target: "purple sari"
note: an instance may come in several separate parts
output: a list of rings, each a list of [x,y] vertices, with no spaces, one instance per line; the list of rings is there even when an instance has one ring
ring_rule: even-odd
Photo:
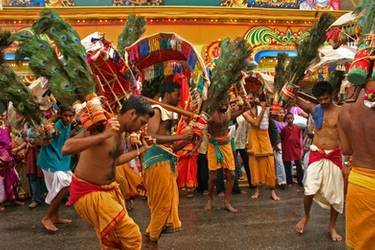
[[[12,201],[17,199],[17,188],[19,184],[19,178],[17,173],[14,167],[14,163],[11,150],[12,150],[12,146],[9,131],[7,127],[0,127],[0,176],[3,177],[4,184],[5,196],[7,201]]]

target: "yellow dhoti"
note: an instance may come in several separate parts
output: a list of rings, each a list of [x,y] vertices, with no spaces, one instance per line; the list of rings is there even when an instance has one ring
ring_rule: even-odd
[[[232,148],[231,144],[230,139],[227,135],[226,137],[220,138],[212,138],[210,139],[208,144],[207,153],[208,165],[209,171],[216,171],[222,168],[227,169],[231,171],[235,171],[235,162]]]
[[[156,241],[160,236],[162,232],[174,232],[181,229],[181,222],[178,215],[179,196],[175,173],[172,170],[169,161],[165,161],[156,164],[144,170],[144,184],[147,191],[148,203],[151,213],[151,219],[145,233],[151,238],[149,239]]]
[[[74,177],[71,185],[70,190],[74,197],[72,203],[79,216],[94,227],[101,244],[101,249],[141,249],[141,234],[139,228],[128,215],[122,195],[117,183],[114,182],[108,185],[99,186],[85,182]]]
[[[346,199],[346,244],[349,249],[362,250],[375,250],[375,170],[371,169],[361,168],[353,166],[349,176],[348,192]]]
[[[275,166],[274,159],[274,155],[268,132],[268,130],[264,130],[257,128],[252,127],[249,131],[248,142],[249,160],[251,176],[251,180],[254,186],[255,185],[265,184],[270,187],[274,189],[276,183]]]
[[[131,198],[139,195],[138,188],[141,185],[142,181],[142,177],[138,175],[135,171],[130,168],[127,163],[116,167],[116,181],[119,185],[120,191],[121,189],[122,194],[125,199],[129,199]]]

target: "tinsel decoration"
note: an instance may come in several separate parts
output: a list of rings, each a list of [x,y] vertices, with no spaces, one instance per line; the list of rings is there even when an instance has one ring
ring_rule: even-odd
[[[319,59],[319,53],[318,48],[323,44],[326,39],[326,31],[330,25],[334,22],[335,18],[331,14],[327,13],[323,13],[320,17],[319,21],[310,29],[309,33],[297,46],[297,56],[292,58],[289,63],[284,72],[276,72],[276,74],[282,73],[282,75],[277,75],[276,78],[284,79],[285,81],[284,86],[280,92],[281,102],[282,100],[285,104],[289,98],[293,96],[298,89],[299,80],[300,82],[304,77],[306,71],[313,61]]]
[[[36,125],[40,124],[42,119],[42,114],[37,104],[28,88],[23,84],[12,69],[5,63],[3,50],[9,46],[12,42],[11,33],[7,31],[1,31],[0,34],[0,94],[0,102],[6,102],[4,103],[12,102],[14,107],[18,113],[25,117],[29,121]]]
[[[127,21],[121,34],[119,35],[118,40],[117,51],[118,49],[119,54],[123,56],[125,51],[125,48],[129,46],[138,40],[142,35],[145,31],[145,25],[146,23],[144,17],[140,16],[133,15],[129,15]]]
[[[238,83],[242,76],[241,71],[244,71],[249,68],[250,63],[248,59],[251,52],[251,48],[247,41],[242,38],[237,38],[231,41],[227,38],[221,42],[221,53],[216,63],[216,66],[213,68],[211,78],[211,84],[208,90],[208,96],[207,100],[203,102],[202,108],[202,112],[210,115],[219,107],[221,102],[228,100],[229,96],[229,91],[230,87]]]

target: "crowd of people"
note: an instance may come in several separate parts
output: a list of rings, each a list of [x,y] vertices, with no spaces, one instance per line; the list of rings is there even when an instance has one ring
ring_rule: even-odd
[[[304,215],[296,226],[297,233],[303,233],[310,218],[310,210],[313,199],[323,207],[331,209],[328,229],[333,241],[338,241],[342,239],[335,227],[337,216],[344,210],[344,184],[347,173],[339,143],[338,122],[340,107],[333,103],[333,91],[330,83],[322,81],[315,84],[312,90],[320,105],[315,105],[300,98],[294,98],[282,109],[272,109],[264,96],[249,93],[247,103],[239,106],[236,97],[222,102],[209,119],[207,128],[197,133],[191,126],[189,117],[181,117],[159,105],[151,105],[141,97],[132,97],[124,101],[118,114],[109,119],[104,131],[94,132],[83,130],[75,120],[74,110],[67,106],[59,106],[59,116],[53,118],[59,135],[48,141],[37,138],[28,124],[20,128],[10,128],[5,112],[1,118],[0,137],[0,210],[5,210],[5,205],[13,202],[18,205],[23,205],[22,199],[32,198],[28,208],[33,209],[45,202],[49,206],[47,213],[41,220],[43,226],[50,231],[58,231],[58,224],[69,224],[71,220],[60,217],[58,212],[64,198],[70,195],[66,205],[73,206],[81,217],[95,228],[101,245],[107,247],[131,249],[140,249],[142,240],[139,227],[128,215],[124,199],[128,207],[134,197],[140,195],[146,197],[151,214],[150,222],[145,231],[146,241],[155,245],[162,234],[179,231],[182,226],[178,211],[180,194],[190,198],[199,193],[207,194],[207,202],[203,208],[210,211],[214,205],[214,192],[223,197],[223,207],[234,214],[238,211],[232,202],[231,195],[245,193],[239,183],[246,181],[252,193],[250,199],[258,199],[261,194],[259,186],[266,185],[270,189],[271,199],[277,202],[282,198],[277,193],[288,191],[293,192],[292,185],[297,185],[297,192],[304,192]],[[172,81],[163,83],[160,92],[161,103],[177,106],[180,98],[180,85]]]

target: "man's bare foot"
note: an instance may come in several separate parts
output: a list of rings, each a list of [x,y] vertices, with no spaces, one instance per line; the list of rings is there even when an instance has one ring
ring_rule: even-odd
[[[259,198],[260,196],[260,195],[258,191],[257,191],[250,197],[255,200]]]
[[[58,219],[54,219],[52,220],[54,224],[71,224],[72,222],[72,220],[68,219],[60,218],[56,218]]]
[[[39,203],[35,201],[33,201],[27,206],[31,209],[33,209],[39,206]]]
[[[219,197],[224,197],[224,192],[221,192],[219,193],[218,194]]]
[[[131,200],[126,201],[126,209],[130,211],[134,208],[134,202],[131,198]]]
[[[187,193],[186,197],[189,198],[193,198],[194,197],[194,193],[192,192],[188,192],[190,193]]]
[[[272,191],[271,194],[271,199],[275,201],[280,201],[281,200],[280,197],[278,197],[275,191]]]
[[[204,208],[207,212],[208,211],[212,210],[213,204],[211,203],[213,203],[211,199],[208,199],[206,204]]]
[[[24,202],[16,200],[15,199],[14,204],[15,204],[19,206],[23,206],[24,204]]]
[[[295,228],[297,233],[303,234],[304,233],[304,229],[306,225],[308,222],[308,217],[304,216],[296,225]]]
[[[5,207],[2,205],[0,205],[0,212],[1,212],[5,211]]]
[[[46,218],[44,217],[41,221],[42,225],[44,226],[46,230],[53,232],[59,231],[58,230],[58,229],[54,224],[51,219]]]
[[[330,238],[331,236],[332,241],[340,241],[342,240],[342,236],[339,235],[335,229],[336,228],[333,228],[329,230],[330,232]]]
[[[160,249],[158,247],[158,242],[156,241],[151,240],[149,237],[150,236],[145,235],[147,236],[143,237],[143,244],[142,249],[149,250],[156,250]]]
[[[236,209],[233,207],[232,206],[230,203],[225,203],[224,205],[224,209],[228,211],[229,212],[233,213],[237,213],[238,211],[238,209]]]

